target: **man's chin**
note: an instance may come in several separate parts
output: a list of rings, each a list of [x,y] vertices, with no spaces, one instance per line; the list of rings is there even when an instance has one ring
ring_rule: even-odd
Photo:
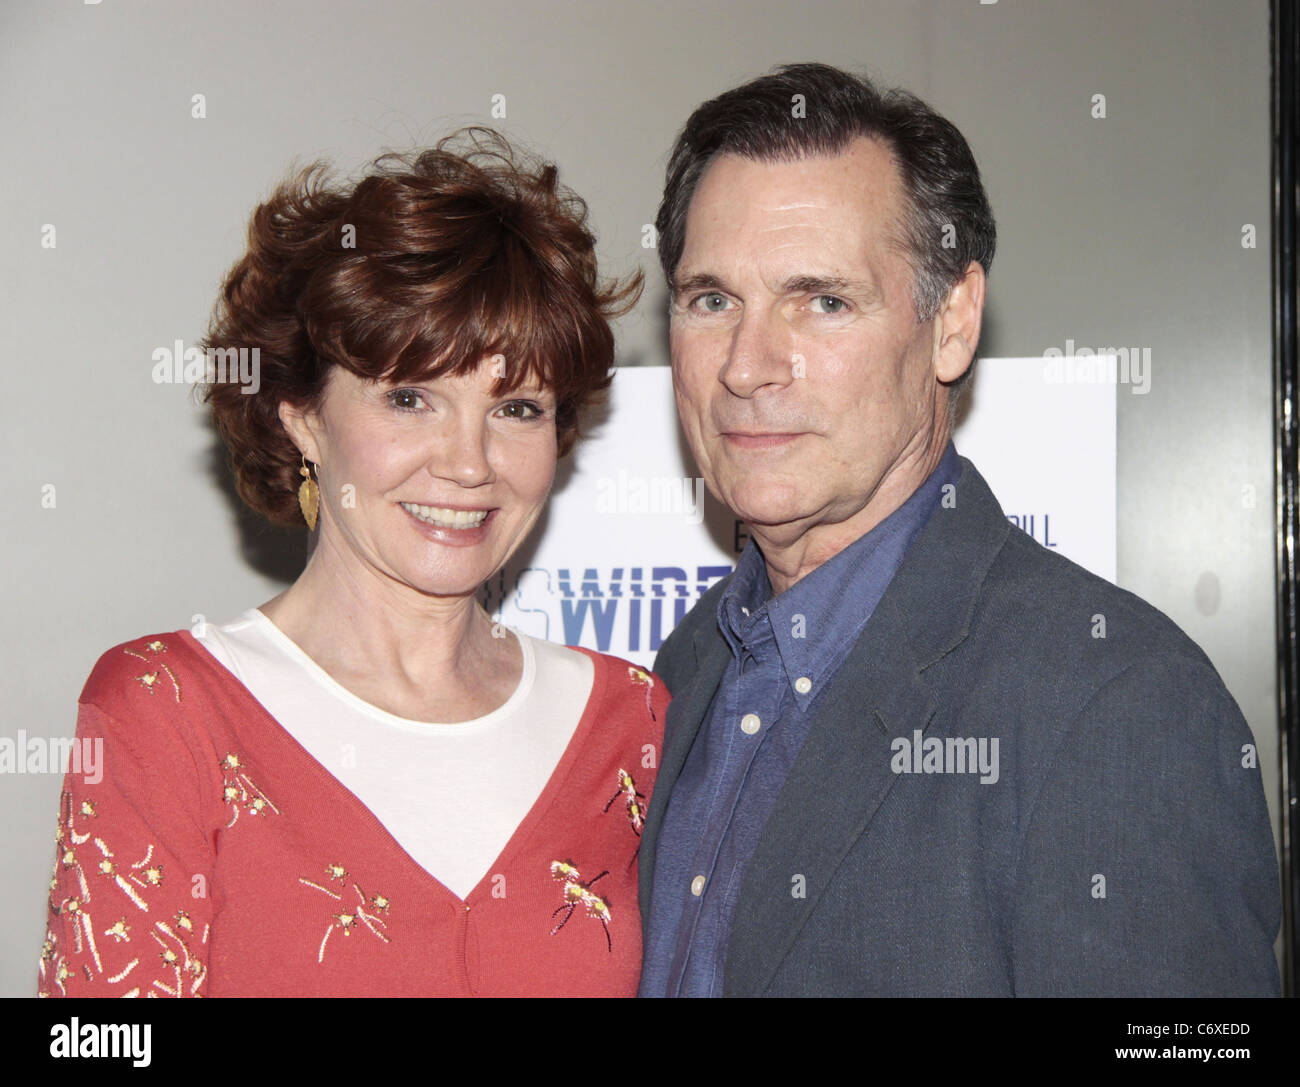
[[[777,536],[800,533],[806,529],[816,514],[806,501],[797,503],[790,502],[741,502],[734,505],[726,503],[736,517],[754,529],[760,530],[766,535]]]

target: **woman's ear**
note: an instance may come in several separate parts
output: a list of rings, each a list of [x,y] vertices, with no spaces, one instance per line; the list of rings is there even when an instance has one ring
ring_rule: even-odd
[[[314,412],[306,411],[287,401],[281,401],[278,408],[278,415],[285,430],[306,459],[317,464],[321,462],[320,448],[317,433],[319,429],[319,418]]]

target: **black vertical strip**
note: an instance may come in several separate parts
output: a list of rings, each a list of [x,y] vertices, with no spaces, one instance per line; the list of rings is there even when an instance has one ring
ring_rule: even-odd
[[[1297,545],[1300,540],[1297,499],[1300,424],[1297,379],[1297,181],[1297,140],[1300,106],[1297,92],[1300,73],[1300,26],[1294,0],[1271,0],[1272,86],[1273,258],[1275,405],[1275,441],[1278,623],[1278,683],[1282,798],[1283,981],[1285,994],[1295,997],[1300,976],[1300,950],[1297,946],[1297,912],[1300,908],[1300,869],[1295,850],[1300,837],[1300,664],[1297,654]]]

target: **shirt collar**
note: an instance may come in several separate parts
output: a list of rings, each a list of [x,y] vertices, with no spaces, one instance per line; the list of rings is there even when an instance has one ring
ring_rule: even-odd
[[[760,643],[768,640],[770,636],[766,629],[767,603],[772,595],[770,584],[762,554],[751,536],[737,563],[735,571],[719,602],[718,609],[719,626],[737,660],[741,659],[746,647],[752,650]]]
[[[761,552],[751,536],[717,608],[719,625],[737,660],[747,645],[750,649],[767,639],[770,628],[797,705],[805,709],[842,664],[902,562],[911,543],[960,473],[960,461],[950,440],[938,465],[916,491],[898,508],[875,527],[778,596],[774,597]]]

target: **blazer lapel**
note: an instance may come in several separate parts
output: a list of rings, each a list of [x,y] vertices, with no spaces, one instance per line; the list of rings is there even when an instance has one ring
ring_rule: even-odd
[[[926,680],[925,670],[965,639],[981,585],[1010,529],[999,505],[973,465],[963,459],[956,507],[935,509],[815,711],[815,719],[762,833],[742,886],[728,944],[724,994],[740,996],[761,995],[783,962],[846,853],[868,827],[897,778],[890,767],[893,739],[929,729],[938,701]]]
[[[708,623],[694,634],[695,666],[688,681],[674,692],[665,717],[665,738],[654,788],[649,804],[640,844],[639,897],[643,921],[649,916],[651,887],[658,835],[675,785],[730,660],[730,649],[714,623]]]
[[[733,922],[726,964],[726,995],[757,996],[784,959],[848,849],[866,829],[897,778],[890,768],[892,738],[928,728],[937,700],[923,681],[909,646],[898,638],[899,620],[893,603],[883,600],[818,706],[816,719],[779,796],[746,873]]]

